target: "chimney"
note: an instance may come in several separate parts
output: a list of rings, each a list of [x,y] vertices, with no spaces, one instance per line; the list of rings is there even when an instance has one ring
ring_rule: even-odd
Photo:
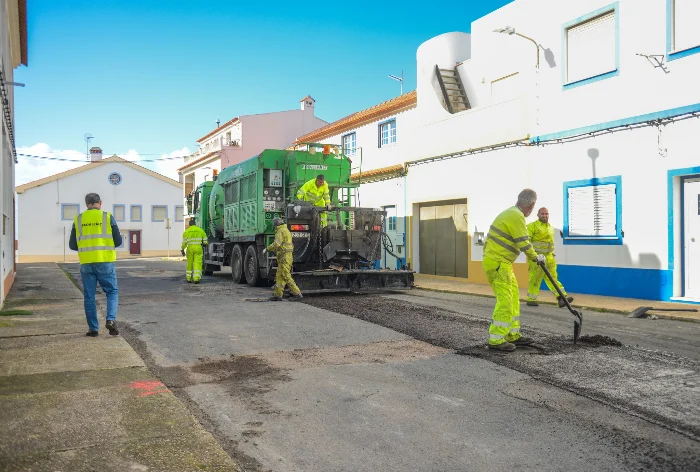
[[[303,98],[300,102],[301,102],[301,110],[305,111],[307,110],[312,114],[313,114],[315,101],[311,96],[307,95],[307,96]]]
[[[102,152],[101,148],[97,147],[93,147],[89,149],[90,155],[90,161],[93,162],[101,161],[102,159]]]
[[[216,123],[217,129],[220,125],[220,121],[217,117]]]

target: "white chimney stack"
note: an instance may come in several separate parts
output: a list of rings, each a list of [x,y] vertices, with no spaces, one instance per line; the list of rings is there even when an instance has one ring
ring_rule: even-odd
[[[307,95],[307,96],[303,98],[300,102],[301,102],[301,110],[305,111],[308,110],[312,115],[314,112],[314,107],[315,101],[311,96]]]
[[[97,147],[93,147],[89,149],[90,154],[90,158],[91,162],[95,162],[103,160],[102,159],[102,152],[101,148]]]

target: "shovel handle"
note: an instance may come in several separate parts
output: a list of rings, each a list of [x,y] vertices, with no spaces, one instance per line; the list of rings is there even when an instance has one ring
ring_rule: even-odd
[[[547,277],[555,288],[561,299],[563,299],[568,309],[575,316],[579,316],[575,312],[571,306],[569,302],[563,294],[557,283],[554,280],[550,273],[546,267],[545,263],[538,262],[537,264],[542,268]]]

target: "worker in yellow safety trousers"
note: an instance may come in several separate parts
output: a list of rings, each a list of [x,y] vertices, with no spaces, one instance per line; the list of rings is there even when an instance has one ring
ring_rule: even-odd
[[[203,229],[195,225],[196,221],[193,217],[189,222],[189,226],[184,232],[182,238],[182,243],[181,252],[183,256],[187,255],[186,279],[188,283],[193,282],[198,285],[202,275],[203,255],[203,246],[208,244],[207,236]]]
[[[309,201],[318,207],[326,207],[329,211],[331,208],[331,202],[328,184],[325,181],[325,176],[321,174],[314,179],[307,181],[297,192],[296,197],[298,200]],[[327,226],[327,212],[322,212],[320,217],[322,228]]]
[[[559,281],[557,275],[557,265],[554,252],[554,228],[548,223],[549,215],[547,208],[542,207],[538,211],[538,220],[527,225],[528,232],[534,249],[536,253],[544,255],[545,259],[545,266],[564,296],[570,303],[573,302],[573,297],[568,296],[563,286]],[[559,308],[564,307],[566,304],[563,298],[559,296],[557,291],[548,278],[546,278],[543,269],[536,262],[528,261],[529,271],[529,282],[527,300],[527,306],[538,306],[537,299],[543,278],[548,288],[557,297]]]
[[[516,205],[507,209],[498,215],[490,227],[485,244],[482,264],[488,281],[496,297],[496,302],[489,330],[489,348],[507,352],[514,351],[517,346],[524,346],[532,344],[534,339],[520,335],[520,312],[519,289],[512,265],[521,252],[525,253],[528,259],[534,261],[544,261],[546,256],[537,254],[534,250],[527,230],[525,218],[531,214],[534,209],[537,197],[536,192],[530,189],[525,189],[519,195]]]
[[[273,226],[275,229],[275,238],[272,244],[262,251],[264,256],[268,251],[276,253],[277,261],[276,283],[273,288],[274,289],[273,296],[269,299],[272,301],[281,301],[284,291],[285,286],[289,286],[292,296],[297,299],[303,298],[302,294],[292,278],[291,273],[293,258],[293,246],[291,234],[283,220],[278,217],[273,219]]]

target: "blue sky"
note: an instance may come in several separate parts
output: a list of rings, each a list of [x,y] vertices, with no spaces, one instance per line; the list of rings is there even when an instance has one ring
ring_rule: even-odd
[[[420,2],[332,1],[284,2],[235,2],[200,0],[112,0],[29,0],[28,11],[29,66],[15,70],[15,80],[27,84],[25,88],[15,87],[17,147],[50,155],[73,150],[85,153],[84,133],[89,132],[96,136],[91,145],[98,145],[108,154],[127,154],[150,158],[193,150],[196,139],[213,129],[217,118],[224,122],[235,116],[298,108],[300,99],[310,93],[316,100],[316,115],[329,122],[399,95],[399,84],[386,76],[405,74],[404,92],[415,89],[415,56],[417,47],[428,38],[450,31],[470,31],[470,22],[506,4],[508,0]]]

